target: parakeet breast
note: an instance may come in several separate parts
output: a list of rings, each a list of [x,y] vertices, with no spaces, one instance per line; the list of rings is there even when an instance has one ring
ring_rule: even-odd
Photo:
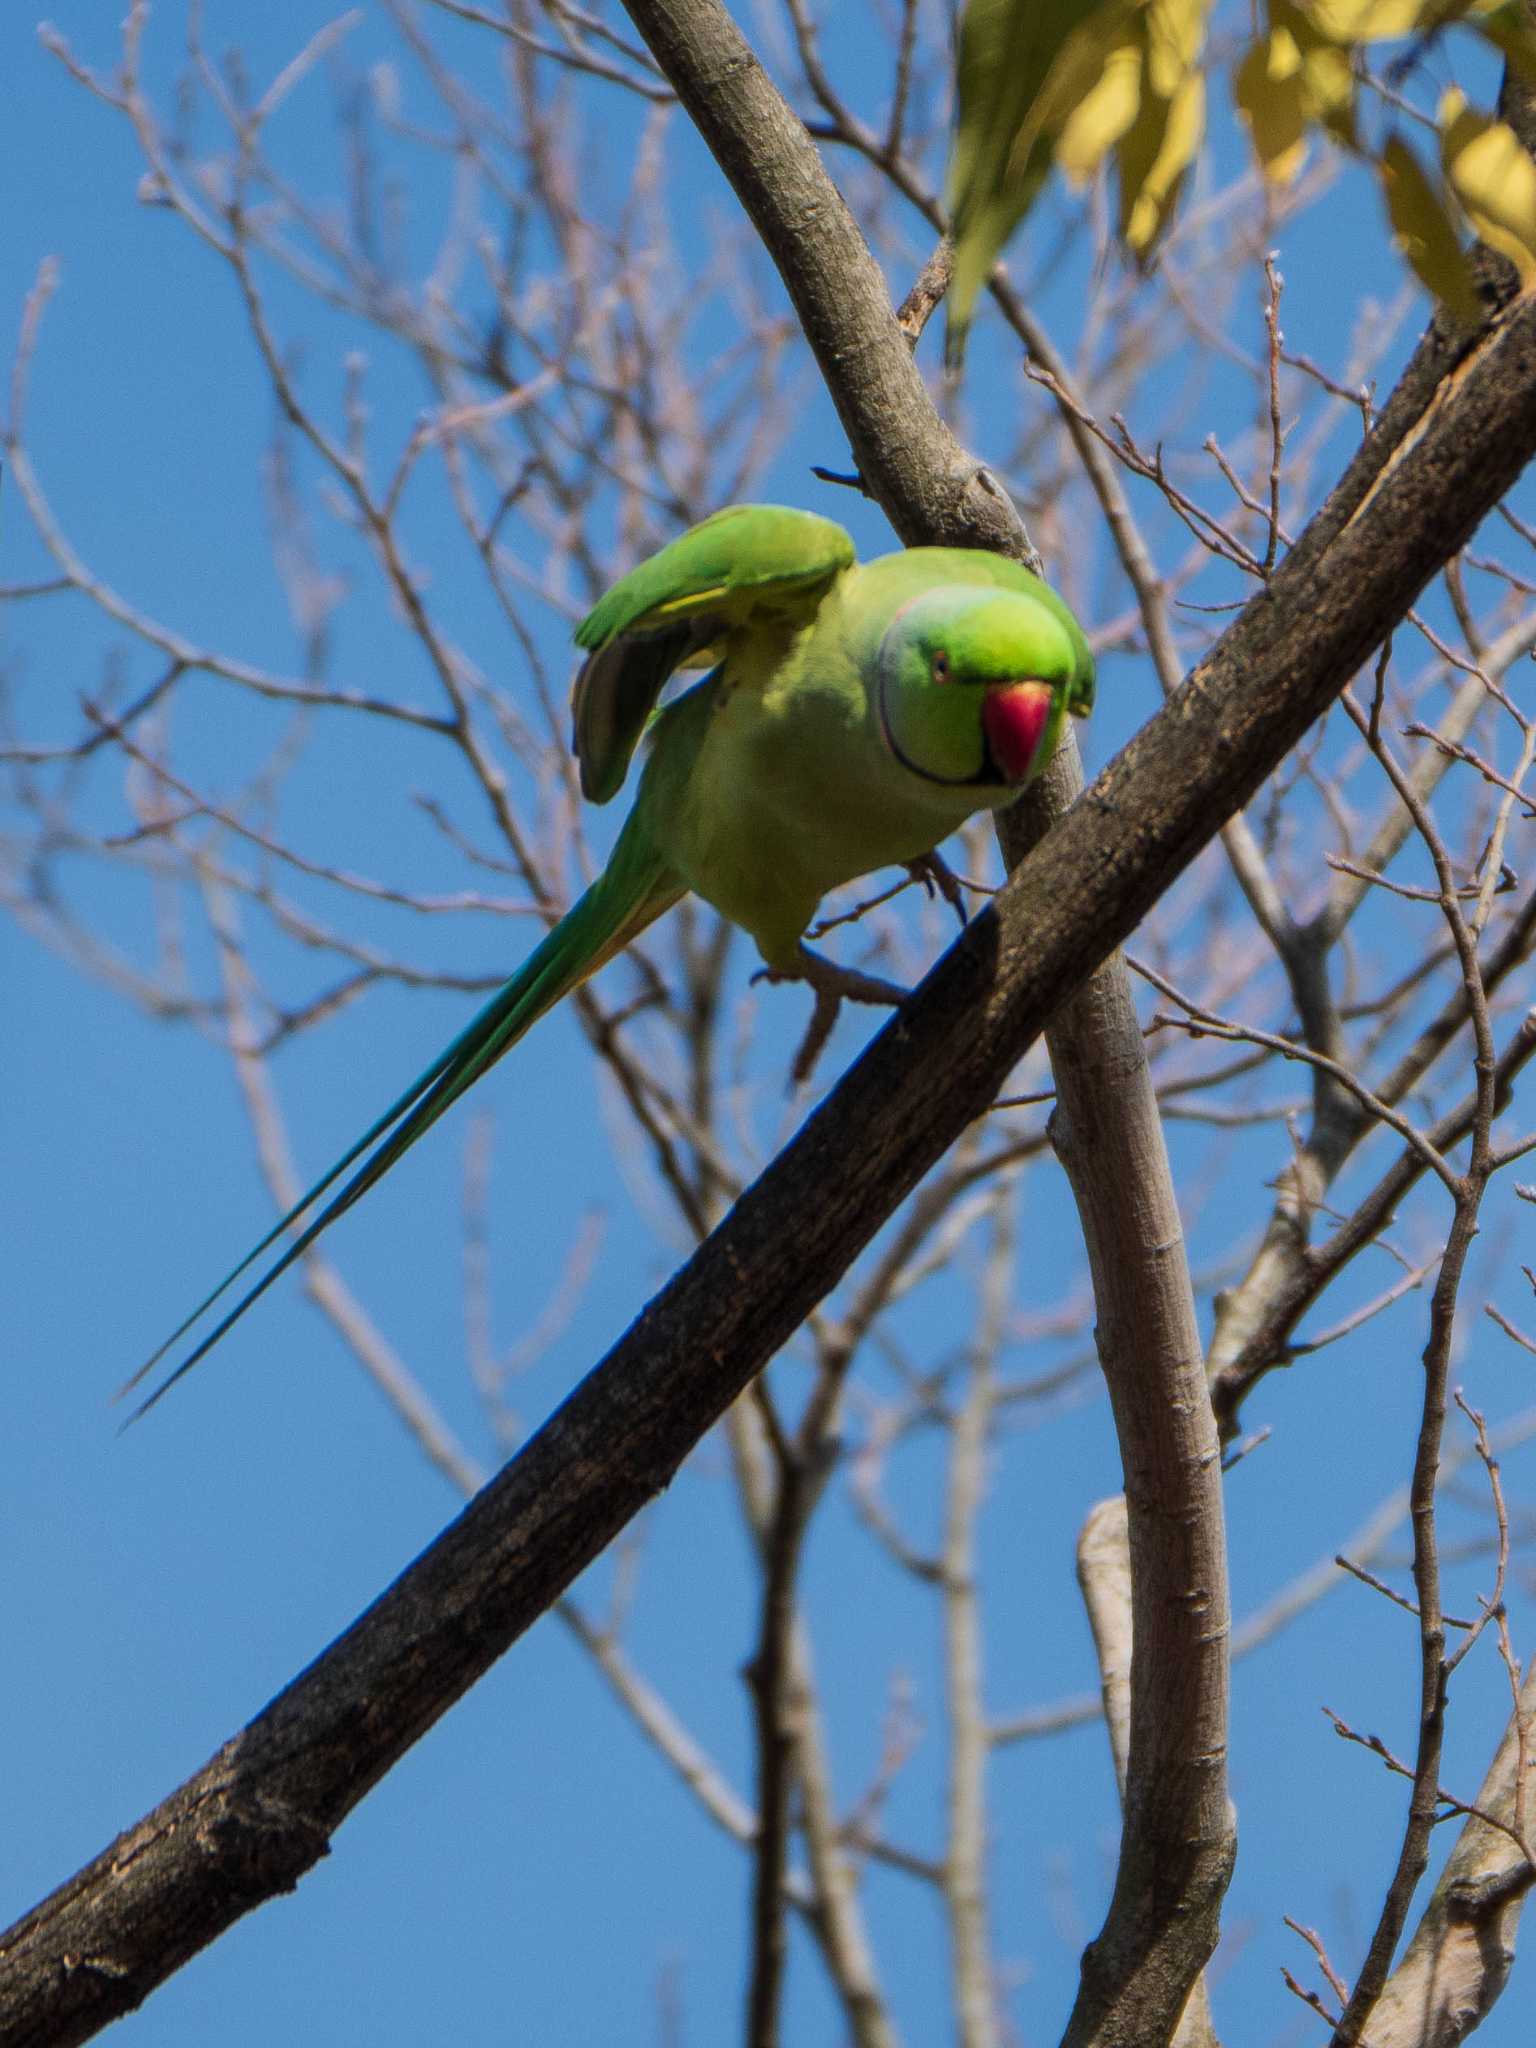
[[[689,698],[708,698],[707,720],[686,790],[681,791],[666,835],[672,860],[694,891],[750,932],[769,962],[787,962],[828,890],[876,869],[916,858],[943,840],[983,803],[1006,801],[1007,790],[948,789],[909,773],[881,742],[865,662],[858,659],[847,620],[833,607],[776,660],[753,649],[721,670]]]

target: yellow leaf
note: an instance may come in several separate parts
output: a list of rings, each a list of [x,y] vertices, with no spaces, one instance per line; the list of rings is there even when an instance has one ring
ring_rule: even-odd
[[[1469,325],[1481,318],[1481,307],[1452,216],[1443,195],[1405,141],[1393,135],[1384,146],[1379,167],[1393,235],[1415,274],[1446,307]]]
[[[1043,138],[1054,139],[1087,97],[1096,91],[1120,48],[1128,40],[1140,48],[1137,20],[1145,0],[1101,0],[1098,6],[1076,9],[1084,17],[1058,44],[1013,144],[1014,161]]]
[[[1065,117],[1057,138],[1055,158],[1063,173],[1075,184],[1084,183],[1134,122],[1140,105],[1143,79],[1143,54],[1140,39],[1130,31],[1106,55],[1101,76]]]
[[[961,23],[957,59],[957,123],[948,181],[948,198],[956,241],[955,269],[948,304],[948,354],[957,361],[976,296],[1005,242],[1030,207],[1049,169],[1051,129],[1040,121],[1040,96],[1079,31],[1106,16],[1112,38],[1132,0],[968,0]],[[1098,75],[1096,68],[1085,81],[1084,90]]]
[[[1197,67],[1204,41],[1206,21],[1210,0],[1146,0],[1144,19],[1147,53],[1147,76],[1151,91],[1164,100],[1173,100],[1189,72]]]
[[[1204,130],[1204,81],[1199,71],[1188,74],[1171,100],[1164,101],[1145,96],[1137,118],[1119,145],[1117,158],[1120,180],[1121,235],[1130,249],[1139,256],[1147,255],[1170,223],[1182,181],[1199,148]]]
[[[1442,168],[1476,233],[1483,241],[1509,258],[1516,265],[1525,286],[1536,280],[1536,166],[1511,128],[1493,117],[1478,113],[1454,87],[1443,96],[1439,110]]]
[[[1322,34],[1341,44],[1355,44],[1404,38],[1438,25],[1447,19],[1465,11],[1464,6],[1436,4],[1436,0],[1312,0],[1306,11]]]
[[[1355,80],[1350,50],[1329,40],[1318,28],[1315,9],[1294,4],[1294,0],[1268,0],[1272,36],[1283,30],[1296,45],[1302,74],[1304,98],[1308,118],[1324,125],[1346,148],[1355,146],[1354,123]]]
[[[1234,96],[1239,110],[1247,124],[1264,178],[1274,184],[1289,184],[1297,174],[1305,155],[1308,118],[1307,96],[1300,52],[1292,35],[1282,27],[1273,27],[1267,40],[1255,42],[1243,58],[1234,80]]]
[[[1284,82],[1299,73],[1302,63],[1301,50],[1293,29],[1281,18],[1273,16],[1267,41],[1259,45],[1265,60],[1265,76],[1274,82]]]
[[[1322,41],[1315,41],[1302,54],[1302,74],[1307,107],[1310,117],[1320,123],[1345,147],[1353,149],[1356,145],[1354,113],[1355,97],[1355,80],[1349,54]]]

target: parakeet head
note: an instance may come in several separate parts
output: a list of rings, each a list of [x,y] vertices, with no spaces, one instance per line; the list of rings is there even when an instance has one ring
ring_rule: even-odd
[[[1038,594],[1000,587],[944,584],[915,598],[896,613],[878,648],[878,709],[884,740],[898,760],[924,779],[949,785],[1020,788],[1040,772],[1057,743],[1066,714],[1086,715],[1094,700],[1094,666],[1086,641],[1068,609],[1042,584]]]

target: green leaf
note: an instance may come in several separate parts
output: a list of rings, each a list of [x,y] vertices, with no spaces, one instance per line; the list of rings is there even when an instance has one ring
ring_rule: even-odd
[[[1054,158],[1066,177],[1076,184],[1085,183],[1134,122],[1140,106],[1143,86],[1143,43],[1133,27],[1127,27],[1105,56],[1100,77],[1065,115],[1057,140]]]
[[[1481,318],[1481,308],[1451,210],[1439,185],[1423,167],[1408,144],[1398,135],[1387,141],[1378,165],[1393,235],[1415,274],[1450,311],[1469,325]]]
[[[1288,27],[1272,25],[1268,36],[1252,44],[1238,66],[1233,85],[1235,102],[1248,128],[1261,171],[1268,182],[1278,185],[1290,184],[1298,174],[1306,152],[1310,110],[1301,53]]]
[[[1048,173],[1060,124],[1097,83],[1127,20],[1137,11],[1135,0],[969,0],[961,20],[957,61],[957,124],[947,192],[955,240],[955,267],[949,295],[947,352],[952,363],[959,358],[976,297],[1009,235],[1028,211]]]
[[[1141,259],[1148,256],[1171,222],[1185,175],[1199,150],[1204,131],[1204,81],[1197,69],[1184,78],[1170,101],[1144,95],[1137,119],[1117,147],[1121,234],[1129,249]]]

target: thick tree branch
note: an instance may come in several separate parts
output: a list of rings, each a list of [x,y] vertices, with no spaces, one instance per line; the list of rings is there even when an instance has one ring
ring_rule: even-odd
[[[1219,1916],[1236,1849],[1226,1778],[1230,1622],[1219,1452],[1181,1223],[1143,1039],[1119,955],[1066,1004],[1048,1031],[1059,1100],[1051,1131],[1084,1223],[1097,1315],[1096,1340],[1114,1411],[1128,1504],[1134,1647],[1122,1845],[1109,1917],[1084,1957],[1082,1989],[1067,2042],[1171,2038],[1219,1934]]]
[[[1049,1130],[1078,1208],[1091,1270],[1098,1354],[1109,1390],[1124,1474],[1135,1651],[1130,1680],[1129,1771],[1120,1770],[1124,1824],[1115,1887],[1104,1928],[1084,1954],[1081,1987],[1066,2037],[1069,2048],[1092,2042],[1170,2040],[1191,2002],[1204,2039],[1212,2038],[1205,2000],[1191,1991],[1218,1938],[1220,1907],[1232,1870],[1236,1843],[1226,1785],[1229,1611],[1219,1451],[1181,1222],[1144,1041],[1122,956],[1116,951],[1057,1012],[1046,1031],[1058,1101]],[[1062,749],[1041,786],[1000,824],[1005,853],[1013,866],[1082,788],[1076,748]]]
[[[1126,1496],[1118,1495],[1092,1506],[1080,1531],[1077,1548],[1077,1574],[1092,1632],[1100,1671],[1103,1710],[1122,1807],[1126,1804],[1132,1739],[1133,1602],[1132,1555]],[[1203,1976],[1196,1980],[1172,2037],[1171,2048],[1213,2048],[1216,2040]]]
[[[906,544],[968,545],[1019,554],[1022,527],[1003,491],[940,421],[912,359],[910,342],[894,318],[885,278],[830,177],[815,144],[777,89],[719,0],[626,0],[626,8],[729,181],[779,270],[855,453],[861,478]]]
[[[1370,2016],[1366,2036],[1370,2048],[1455,2048],[1489,2013],[1505,1987],[1514,1959],[1514,1943],[1521,1912],[1536,1872],[1517,1840],[1525,1821],[1532,1742],[1536,1732],[1536,1664],[1533,1660],[1496,1756],[1414,1934]]]

